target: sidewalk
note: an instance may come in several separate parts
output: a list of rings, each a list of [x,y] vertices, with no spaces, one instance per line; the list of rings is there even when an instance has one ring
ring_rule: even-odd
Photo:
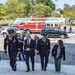
[[[49,64],[47,70],[48,71],[42,71],[40,67],[40,63],[36,63],[35,66],[35,71],[33,72],[31,71],[27,73],[25,72],[26,68],[25,62],[17,62],[17,71],[16,72],[12,71],[9,65],[9,61],[5,60],[1,60],[3,61],[0,61],[0,75],[75,75],[75,66],[66,65],[62,65],[62,71],[60,73],[56,73],[54,70],[54,64]]]

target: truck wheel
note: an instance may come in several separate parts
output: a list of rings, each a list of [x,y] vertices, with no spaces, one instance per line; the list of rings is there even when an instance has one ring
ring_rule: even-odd
[[[6,37],[7,35],[7,33],[3,33],[3,36]]]
[[[25,32],[30,34],[30,30],[25,30],[27,31]]]
[[[18,36],[20,36],[20,33],[15,34]]]
[[[63,35],[61,35],[61,38],[64,39],[66,37]]]

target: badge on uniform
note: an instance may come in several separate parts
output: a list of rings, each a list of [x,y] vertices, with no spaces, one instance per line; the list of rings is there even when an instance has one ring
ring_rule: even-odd
[[[17,41],[14,39],[13,42],[14,43]]]
[[[41,44],[42,46],[42,43]]]
[[[5,42],[8,44],[8,41]]]
[[[48,46],[48,43],[47,44]]]

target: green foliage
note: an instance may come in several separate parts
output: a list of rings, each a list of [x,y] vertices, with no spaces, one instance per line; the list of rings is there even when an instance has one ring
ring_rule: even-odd
[[[50,7],[52,11],[55,10],[55,5],[52,0],[36,0],[37,5],[38,3],[42,3],[45,4],[45,5]]]
[[[73,10],[64,10],[63,14],[64,12],[64,15],[65,18],[71,18],[69,19],[75,20],[75,11]]]
[[[65,3],[64,6],[64,10],[70,10],[71,8],[71,6],[69,4]]]
[[[65,4],[63,12],[63,14],[65,18],[69,18],[73,20],[75,20],[75,5],[71,6],[69,4]]]
[[[51,15],[51,11],[50,7],[43,4],[36,4],[35,7],[34,5],[30,11],[29,16],[38,17],[50,17]]]
[[[75,19],[75,5],[71,6],[70,5],[66,3],[65,5],[64,3],[64,9],[63,10],[61,9],[57,9],[57,11],[60,11],[61,14],[57,14],[51,14],[55,9],[55,5],[52,0],[6,0],[8,1],[4,4],[0,4],[0,20],[5,19],[14,19],[18,17],[20,18],[23,17],[31,17],[29,16],[38,17],[51,17],[49,16],[56,17],[61,17],[61,15],[62,14],[65,18],[68,18]]]
[[[51,6],[50,7],[53,12],[55,9],[55,3],[54,5],[53,1],[49,0],[51,1],[47,3],[49,5],[47,6]]]
[[[29,11],[32,7],[31,7],[33,4],[32,5],[33,1],[34,0],[22,0],[19,2],[24,4],[22,5],[25,5],[25,9],[24,8],[20,8],[25,10],[25,11],[26,12],[22,13],[26,15],[22,17],[28,17]]]
[[[51,16],[51,13],[54,9],[55,11],[55,5],[52,0],[6,0],[8,1],[4,4],[0,4],[0,19],[14,19],[18,17],[20,18],[23,17],[35,16],[36,17],[47,17]]]
[[[59,14],[52,14],[52,17],[59,17],[60,19],[61,15]]]
[[[4,7],[3,4],[0,4],[0,20],[3,19],[4,19],[5,13]]]
[[[60,14],[63,14],[63,10],[60,8],[59,8],[56,10],[60,12]]]
[[[73,10],[75,10],[75,5],[74,5],[70,8]]]
[[[11,19],[15,18],[13,17],[17,15],[15,12],[16,12],[17,2],[17,0],[16,1],[14,0],[8,0],[8,1],[5,5],[6,12],[7,18],[8,20],[10,18]],[[16,11],[14,11],[14,10],[15,10]]]

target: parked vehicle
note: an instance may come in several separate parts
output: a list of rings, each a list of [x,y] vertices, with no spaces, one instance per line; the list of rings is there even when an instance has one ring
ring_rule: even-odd
[[[3,28],[1,31],[1,33],[3,36],[7,36],[8,32],[6,31],[10,28]],[[17,35],[18,34],[23,33],[23,31],[16,28],[12,27],[15,31]]]
[[[46,33],[48,38],[51,37],[57,37],[60,38],[58,37],[63,38],[67,38],[68,37],[67,32],[60,30],[59,30],[55,28],[50,28],[46,27],[44,28],[43,28],[41,33]]]
[[[0,28],[0,33],[3,27],[1,25]]]
[[[26,21],[25,20],[23,20],[20,22],[20,20],[17,21],[15,21],[18,22],[18,24],[16,23],[13,24],[14,27],[19,29],[23,29],[26,30],[27,33],[41,32],[43,27],[44,28],[45,25],[45,18],[28,18]],[[19,21],[19,22],[18,21]],[[27,21],[27,22],[26,22]]]
[[[12,25],[14,27],[20,29],[25,29],[27,33],[32,33],[37,32],[38,33],[42,31],[42,28],[46,27],[55,28],[59,29],[60,31],[60,20],[56,18],[17,18]]]

